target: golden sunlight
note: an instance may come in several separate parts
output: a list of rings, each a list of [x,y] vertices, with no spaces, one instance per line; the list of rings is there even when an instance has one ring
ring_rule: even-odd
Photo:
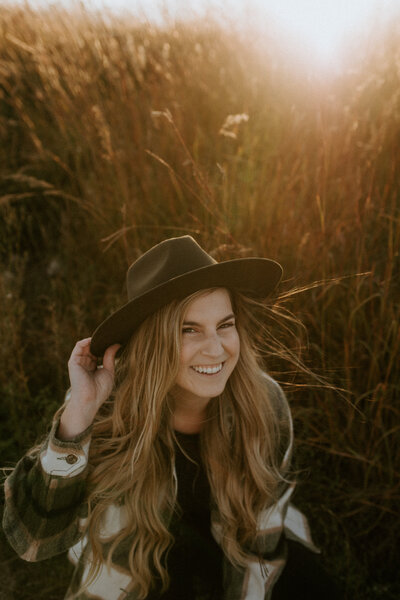
[[[259,10],[274,21],[273,26],[276,32],[283,34],[287,33],[289,39],[300,48],[300,53],[309,57],[317,66],[338,68],[342,57],[345,51],[357,44],[359,38],[382,26],[395,17],[400,18],[400,6],[398,0],[268,0],[258,0],[256,4]]]
[[[317,67],[326,70],[339,69],[343,56],[348,49],[357,46],[358,38],[386,25],[392,19],[400,19],[400,0],[192,0],[188,3],[183,0],[90,0],[84,3],[86,8],[100,10],[104,9],[116,13],[127,11],[131,14],[144,17],[151,22],[161,22],[166,15],[174,19],[197,16],[207,14],[225,18],[231,21],[239,21],[275,35],[281,41],[284,36],[289,49],[294,49],[300,60],[306,59]],[[46,0],[32,0],[31,5],[47,4]],[[63,0],[60,4],[69,5],[73,4],[73,0]]]
[[[76,0],[59,0],[57,6],[82,6],[86,9],[117,14],[129,14],[149,22],[161,23],[166,19],[193,19],[210,16],[223,21],[242,24],[247,28],[251,28],[262,35],[266,31],[269,39],[277,39],[281,48],[285,49],[300,62],[322,72],[339,71],[346,63],[345,57],[365,43],[365,37],[373,34],[395,20],[400,20],[400,0],[189,0],[109,0],[85,0],[84,4]],[[55,5],[51,0],[32,0],[28,3],[33,7],[38,6]],[[21,4],[24,0],[13,0],[10,4]]]

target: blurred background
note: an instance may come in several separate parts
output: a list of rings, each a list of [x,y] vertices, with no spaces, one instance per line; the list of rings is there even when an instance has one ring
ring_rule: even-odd
[[[400,146],[400,8],[398,2],[291,1],[183,3],[115,2],[0,2],[0,387],[0,465],[5,473],[46,431],[68,385],[66,363],[76,339],[90,335],[102,319],[125,301],[125,272],[130,263],[152,245],[169,236],[190,233],[219,260],[250,255],[266,256],[280,261],[285,271],[280,304],[303,321],[307,333],[298,341],[277,331],[284,343],[302,346],[304,364],[334,387],[316,386],[316,380],[273,361],[266,365],[286,388],[295,419],[298,484],[294,502],[308,515],[327,570],[340,581],[347,599],[383,600],[400,598],[398,538],[400,534],[399,346]],[[20,560],[0,535],[0,600],[58,600],[63,597],[72,571],[64,556],[32,565]]]

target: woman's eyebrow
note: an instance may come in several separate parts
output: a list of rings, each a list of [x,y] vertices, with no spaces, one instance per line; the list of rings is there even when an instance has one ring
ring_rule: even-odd
[[[219,321],[218,321],[217,325],[219,325],[227,321],[235,318],[235,314],[231,313]],[[194,321],[184,321],[183,324],[183,326],[201,326],[201,324]]]

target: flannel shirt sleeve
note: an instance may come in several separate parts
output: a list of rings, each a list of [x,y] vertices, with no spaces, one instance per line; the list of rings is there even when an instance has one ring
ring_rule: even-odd
[[[266,375],[270,385],[271,398],[273,402],[281,423],[282,433],[280,456],[281,456],[281,470],[284,475],[289,477],[289,481],[283,484],[280,490],[279,499],[259,515],[258,537],[267,557],[273,555],[279,548],[283,531],[287,538],[301,543],[313,552],[320,552],[313,543],[307,519],[291,502],[291,497],[295,489],[295,482],[291,481],[290,469],[293,447],[293,424],[290,407],[282,389],[276,381]]]
[[[82,535],[80,520],[86,516],[87,510],[85,499],[87,471],[87,458],[90,441],[91,427],[70,441],[59,441],[56,436],[59,420],[55,420],[50,434],[39,453],[27,455],[19,461],[11,474],[5,481],[5,508],[3,516],[3,528],[10,544],[22,559],[29,561],[39,561],[63,552],[78,542]]]

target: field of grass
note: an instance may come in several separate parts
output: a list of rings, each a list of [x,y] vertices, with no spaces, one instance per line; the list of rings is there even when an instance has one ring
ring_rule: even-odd
[[[90,335],[100,321],[125,300],[124,279],[127,266],[142,252],[165,237],[190,233],[219,259],[255,254],[275,258],[285,267],[281,304],[301,318],[308,332],[303,353],[304,363],[338,389],[316,386],[313,378],[294,376],[285,365],[269,365],[286,387],[295,418],[299,480],[295,501],[308,515],[326,567],[343,585],[344,598],[370,600],[399,598],[400,472],[399,406],[400,386],[400,285],[399,281],[400,203],[400,36],[395,28],[367,41],[363,52],[353,55],[345,73],[325,80],[311,77],[273,42],[217,20],[172,23],[161,28],[112,17],[103,19],[83,12],[35,11],[3,5],[0,11],[0,371],[0,465],[10,467],[45,432],[68,384],[66,362],[76,339]],[[71,571],[63,556],[37,565],[18,560],[2,537],[0,547],[0,600],[57,600],[62,598]]]

